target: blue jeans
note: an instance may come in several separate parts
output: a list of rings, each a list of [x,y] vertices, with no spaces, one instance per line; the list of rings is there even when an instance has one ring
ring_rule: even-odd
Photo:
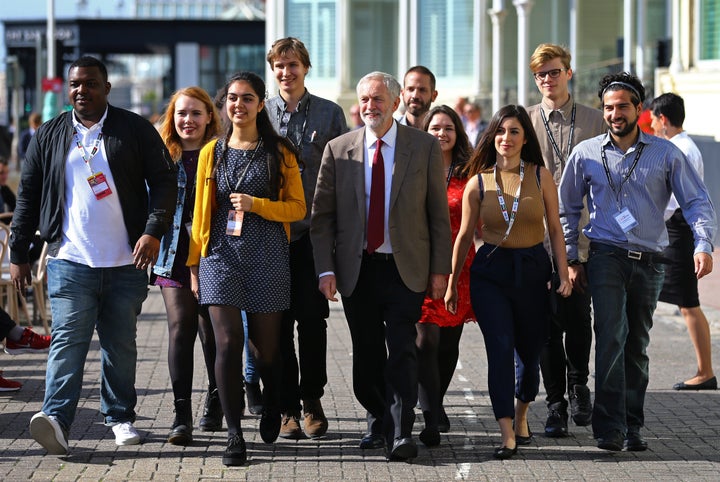
[[[247,316],[245,311],[241,311],[242,315],[244,330],[244,340],[245,364],[244,379],[246,383],[259,383],[260,379],[260,375],[258,371],[256,371],[255,364],[255,360],[249,347],[248,324]]]
[[[649,332],[653,323],[653,316],[664,277],[664,266],[653,262],[633,260],[617,252],[612,246],[593,243],[587,267],[589,284],[594,310],[594,329],[596,340],[596,364],[595,401],[592,420],[594,437],[605,437],[624,436],[629,432],[637,433],[644,424],[644,402],[648,379],[649,360],[646,349],[649,343]]]
[[[135,420],[135,407],[137,399],[135,386],[137,352],[136,341],[136,321],[143,302],[147,296],[147,272],[136,268],[132,265],[110,268],[94,268],[65,260],[49,259],[47,268],[48,278],[48,294],[50,299],[52,316],[52,339],[47,364],[45,397],[42,410],[48,415],[55,416],[64,428],[69,429],[74,419],[81,391],[84,368],[94,330],[97,330],[100,346],[101,372],[101,411],[108,425]]]

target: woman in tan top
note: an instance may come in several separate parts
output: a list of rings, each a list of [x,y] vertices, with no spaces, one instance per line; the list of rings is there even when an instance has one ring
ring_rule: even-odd
[[[551,175],[544,165],[537,138],[527,113],[522,106],[508,105],[499,110],[493,117],[467,167],[468,182],[464,191],[461,228],[454,244],[453,269],[445,299],[447,310],[455,312],[458,301],[457,283],[463,262],[472,243],[476,224],[482,219],[483,244],[476,253],[471,270],[470,291],[472,305],[484,337],[488,361],[488,386],[494,414],[499,423],[503,444],[493,452],[496,458],[507,459],[517,453],[517,445],[530,444],[532,436],[527,423],[528,404],[537,396],[539,388],[539,358],[547,333],[550,312],[548,283],[551,277],[552,263],[543,245],[546,218],[555,261],[561,282],[556,292],[565,298],[571,293],[563,235],[559,219],[557,192]],[[513,394],[518,402],[513,406]]]

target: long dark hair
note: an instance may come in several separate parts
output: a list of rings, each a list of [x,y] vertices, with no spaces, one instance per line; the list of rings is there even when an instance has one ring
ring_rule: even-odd
[[[273,127],[266,109],[262,108],[256,118],[256,125],[258,130],[259,138],[263,143],[268,154],[268,166],[270,177],[270,193],[273,198],[278,197],[280,189],[284,186],[285,179],[280,169],[281,163],[288,167],[282,147],[294,155],[298,159],[298,152],[292,142],[276,133]],[[235,83],[241,81],[247,82],[252,88],[260,100],[264,101],[266,97],[265,83],[257,74],[247,71],[242,71],[234,74],[216,96],[216,105],[224,106],[230,86]],[[221,150],[221,159],[226,155],[227,147],[234,126],[229,123]]]
[[[463,178],[462,174],[469,159],[472,151],[471,145],[468,137],[460,118],[453,108],[446,105],[439,105],[431,109],[426,115],[423,122],[423,130],[428,132],[430,123],[435,115],[440,114],[445,114],[450,118],[454,125],[456,136],[456,142],[452,149],[452,157],[454,166],[452,176],[459,178]]]
[[[506,105],[496,112],[490,121],[468,163],[464,174],[470,177],[487,170],[496,164],[498,155],[495,145],[495,135],[506,118],[517,118],[523,129],[526,141],[521,150],[521,159],[527,163],[543,166],[544,162],[537,136],[527,112],[521,105]]]

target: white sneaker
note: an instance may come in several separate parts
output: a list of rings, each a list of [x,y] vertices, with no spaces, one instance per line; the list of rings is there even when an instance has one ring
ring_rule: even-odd
[[[140,436],[139,434],[131,422],[124,422],[111,426],[116,438],[115,441],[117,445],[121,446],[128,445],[135,445],[140,443]]]
[[[67,437],[63,429],[54,416],[49,416],[42,412],[38,412],[31,418],[30,425],[30,432],[32,437],[52,455],[66,455],[68,452],[68,446]]]

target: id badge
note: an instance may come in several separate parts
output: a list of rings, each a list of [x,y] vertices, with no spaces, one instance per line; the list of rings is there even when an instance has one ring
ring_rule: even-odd
[[[192,228],[192,222],[187,222],[186,224],[185,222],[185,227],[189,236],[191,236]]]
[[[227,223],[226,230],[226,235],[236,236],[240,236],[242,228],[242,223],[244,215],[244,211],[229,210]]]
[[[638,223],[630,212],[627,207],[626,207],[614,215],[615,220],[621,228],[625,234],[638,225]]]
[[[102,172],[99,172],[94,174],[87,178],[89,184],[97,200],[99,200],[112,194],[112,192],[107,182],[106,178]]]

